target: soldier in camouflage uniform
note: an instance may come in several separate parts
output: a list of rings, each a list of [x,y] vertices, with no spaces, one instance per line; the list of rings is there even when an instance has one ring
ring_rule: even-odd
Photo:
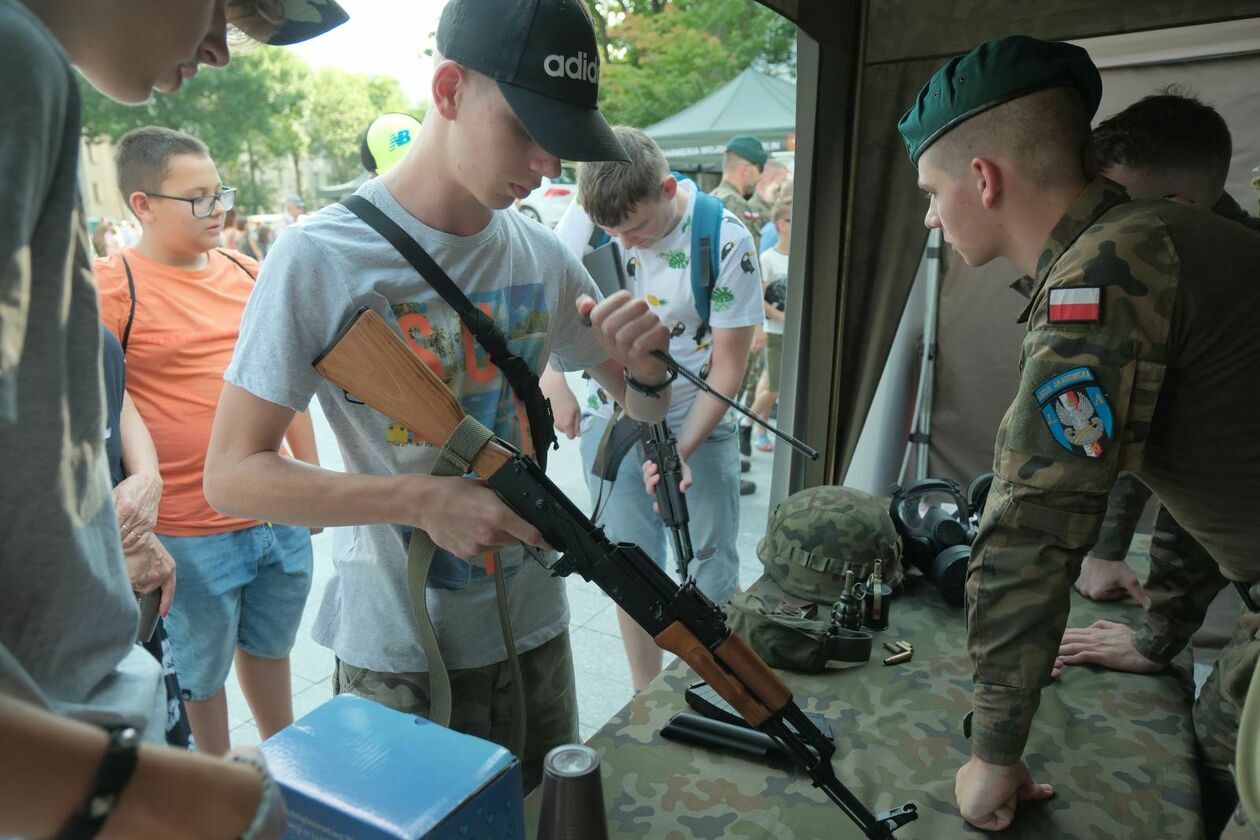
[[[760,232],[768,214],[763,218],[761,211],[751,203],[755,198],[755,191],[767,163],[768,155],[760,141],[751,135],[739,135],[729,140],[724,154],[722,182],[710,193],[715,197],[743,223],[753,237],[753,254],[748,258],[755,264],[760,253]],[[742,403],[751,404],[763,365],[763,354],[766,344],[765,330],[759,326],[753,340],[748,364],[737,395]],[[751,423],[745,420],[739,427],[741,456],[751,456]],[[748,495],[755,491],[755,484],[744,480],[741,484],[741,495]]]
[[[968,578],[968,647],[974,666],[972,760],[958,772],[955,793],[965,820],[981,828],[1002,829],[1014,820],[1016,801],[1053,796],[1052,786],[1034,782],[1022,756],[1042,691],[1059,652],[1062,665],[1089,663],[1138,672],[1156,672],[1183,646],[1200,617],[1198,610],[1230,578],[1260,598],[1260,437],[1254,433],[1260,405],[1259,287],[1251,276],[1260,259],[1260,241],[1241,227],[1178,202],[1132,201],[1117,184],[1087,172],[1088,125],[1101,97],[1101,79],[1084,49],[1017,36],[992,41],[946,63],[925,86],[898,126],[930,203],[925,220],[973,266],[1004,256],[1032,276],[1018,392],[999,429],[995,450],[995,478],[973,549]],[[1153,569],[1147,588],[1153,602],[1139,631],[1102,621],[1076,637],[1064,638],[1069,594],[1085,552],[1097,541],[1109,492],[1121,468],[1136,473],[1215,560],[1211,571],[1183,558],[1172,569]],[[1260,652],[1253,615],[1245,617],[1196,706],[1195,727],[1209,767],[1224,772],[1232,752],[1240,694]]]
[[[1172,198],[1209,209],[1260,233],[1260,220],[1248,215],[1224,189],[1232,154],[1232,137],[1224,120],[1210,105],[1168,89],[1139,101],[1100,123],[1093,133],[1095,160],[1100,174],[1122,185],[1133,199]],[[1101,535],[1084,562],[1076,588],[1088,597],[1105,600],[1123,597],[1127,592],[1143,605],[1149,602],[1135,575],[1124,563],[1137,523],[1152,492],[1129,472],[1122,472],[1112,489]],[[1171,523],[1172,531],[1156,531],[1153,543],[1166,550],[1170,546],[1195,543],[1165,512],[1158,521]]]
[[[760,235],[766,224],[771,222],[772,211],[777,199],[779,189],[789,174],[787,167],[782,161],[768,158],[762,168],[762,172],[755,185],[753,195],[748,199],[747,204],[751,212],[756,214],[758,227],[757,241],[759,250],[765,250],[761,246]]]
[[[755,189],[768,159],[768,155],[760,141],[749,135],[741,135],[730,139],[724,152],[722,181],[711,193],[739,218],[752,234],[756,253],[760,254],[760,230],[765,221],[750,202],[755,196]]]

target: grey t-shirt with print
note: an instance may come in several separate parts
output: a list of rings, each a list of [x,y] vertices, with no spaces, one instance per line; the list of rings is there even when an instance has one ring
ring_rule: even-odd
[[[316,395],[337,439],[348,472],[368,474],[429,473],[438,450],[412,440],[408,432],[323,379],[310,364],[334,339],[343,323],[361,307],[370,307],[384,317],[455,393],[466,412],[515,445],[521,445],[521,410],[505,380],[444,301],[386,241],[341,205],[332,205],[285,232],[268,255],[242,321],[240,338],[226,380],[266,400],[303,411]],[[579,261],[544,227],[514,212],[495,212],[486,229],[464,238],[433,230],[407,213],[378,179],[357,191],[414,237],[474,303],[492,315],[513,349],[537,372],[550,356],[566,370],[597,366],[606,356],[577,315],[574,302],[579,294],[599,295]],[[381,672],[427,671],[405,581],[408,529],[386,524],[337,529],[334,541],[335,575],[326,587],[313,630],[314,638],[348,664]],[[447,668],[475,668],[504,660],[493,579],[481,566],[438,550],[431,570],[427,599]],[[569,620],[563,583],[515,548],[501,553],[508,580],[512,627],[518,650],[527,651],[561,634]]]

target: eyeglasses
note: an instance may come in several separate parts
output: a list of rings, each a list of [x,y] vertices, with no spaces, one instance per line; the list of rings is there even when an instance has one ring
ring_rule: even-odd
[[[203,195],[191,198],[147,192],[143,192],[147,197],[181,201],[190,203],[193,216],[197,218],[207,218],[213,215],[216,202],[221,205],[224,212],[234,208],[236,188],[226,188],[219,192]]]

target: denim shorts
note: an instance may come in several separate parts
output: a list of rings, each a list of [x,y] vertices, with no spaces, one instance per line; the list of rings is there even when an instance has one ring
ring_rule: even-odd
[[[311,584],[313,560],[309,528],[284,525],[263,524],[241,530],[198,537],[158,537],[175,560],[177,576],[175,597],[165,623],[172,646],[175,668],[184,700],[206,700],[217,694],[226,680],[236,648],[263,659],[284,659],[292,649]]]

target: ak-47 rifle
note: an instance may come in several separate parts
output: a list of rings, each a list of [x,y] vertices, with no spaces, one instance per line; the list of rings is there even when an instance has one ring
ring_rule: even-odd
[[[636,544],[613,543],[551,482],[535,461],[495,437],[477,452],[470,467],[513,511],[537,528],[548,543],[563,554],[549,570],[561,577],[575,572],[600,587],[663,648],[679,656],[754,727],[772,737],[797,766],[873,840],[887,840],[896,829],[918,817],[913,802],[875,815],[836,777],[831,761],[835,748],[794,702],[789,689],[740,636],[729,629],[723,612],[689,580],[679,587]],[[313,366],[328,380],[411,431],[419,439],[440,447],[466,416],[454,396],[375,311],[359,311]]]
[[[670,529],[673,540],[679,581],[688,580],[688,565],[695,556],[689,530],[689,515],[686,498],[681,489],[682,461],[678,452],[676,439],[663,423],[640,423],[641,441],[646,459],[656,464],[659,476],[655,489],[656,504],[664,524]]]

